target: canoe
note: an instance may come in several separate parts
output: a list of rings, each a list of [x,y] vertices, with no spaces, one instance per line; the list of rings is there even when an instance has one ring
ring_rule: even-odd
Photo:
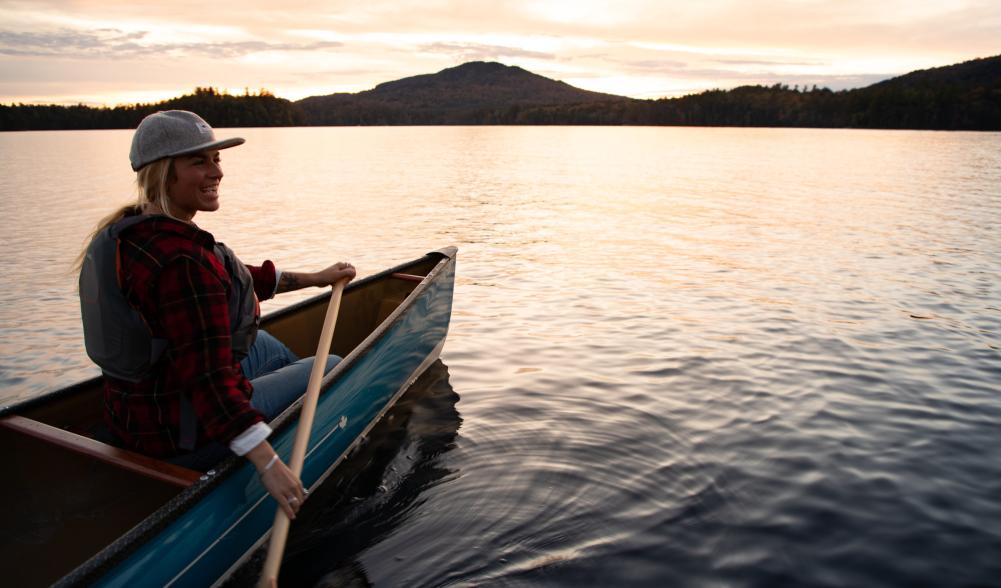
[[[260,484],[252,464],[233,455],[207,472],[194,471],[101,443],[89,435],[101,420],[102,386],[100,376],[0,410],[0,455],[6,456],[1,494],[0,553],[5,584],[13,586],[57,585],[134,586],[209,586],[223,582],[268,539],[277,505]],[[301,478],[307,489],[317,488],[362,441],[370,429],[424,370],[436,360],[444,344],[450,320],[457,250],[449,247],[349,284],[344,293],[331,351],[345,358],[324,378]],[[265,316],[261,326],[301,356],[313,356],[329,298],[328,292]],[[301,409],[299,400],[271,423],[274,432],[269,440],[284,461],[289,459]]]

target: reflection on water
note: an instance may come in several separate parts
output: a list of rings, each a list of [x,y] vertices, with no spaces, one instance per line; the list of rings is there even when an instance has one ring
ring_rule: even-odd
[[[306,584],[355,578],[375,586],[775,586],[993,585],[1001,575],[1001,434],[1001,134],[775,129],[416,127],[380,128],[245,129],[246,145],[225,152],[221,211],[196,218],[250,262],[271,258],[285,269],[312,269],[347,258],[365,275],[448,244],[459,246],[455,299],[438,400],[415,401],[406,422],[370,449],[372,464],[310,504],[315,518],[297,532],[286,573]],[[94,372],[83,355],[73,279],[64,271],[93,221],[124,198],[129,180],[127,132],[0,133],[0,208],[5,286],[0,292],[0,404],[44,392]],[[265,304],[270,309],[297,299],[293,294]]]
[[[425,493],[436,486],[457,477],[460,473],[444,463],[444,455],[455,448],[455,440],[462,421],[456,409],[457,395],[450,385],[448,368],[438,360],[416,381],[370,433],[365,441],[307,501],[291,529],[279,578],[281,585],[348,587],[372,586],[359,555],[417,514]],[[266,556],[266,546],[229,580],[228,586],[255,585]]]

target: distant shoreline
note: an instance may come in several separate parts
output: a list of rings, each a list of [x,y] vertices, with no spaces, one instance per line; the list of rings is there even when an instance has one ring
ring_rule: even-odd
[[[235,96],[210,88],[196,88],[193,93],[157,103],[109,107],[10,104],[0,106],[0,131],[134,129],[143,117],[158,110],[179,109],[196,111],[215,127],[527,125],[532,126],[662,126],[1001,131],[1001,55],[912,73],[862,88],[835,92],[826,88],[801,88],[784,85],[739,87],[729,90],[711,90],[678,98],[646,100],[587,91],[518,68],[497,63],[472,62],[438,72],[387,82],[365,92],[310,97],[293,102],[264,91]]]
[[[891,131],[908,132],[971,133],[1000,133],[1001,129],[927,129],[905,128],[853,127],[792,126],[701,124],[551,124],[456,124],[369,124],[365,125],[351,124],[301,125],[276,126],[272,125],[247,125],[229,126],[212,124],[215,129],[313,128],[409,128],[432,127],[583,127],[655,128],[744,129],[788,129],[821,130]],[[85,132],[92,131],[131,131],[135,127],[117,127],[113,128],[75,128],[57,129],[53,128],[37,129],[0,129],[0,134],[7,133]]]

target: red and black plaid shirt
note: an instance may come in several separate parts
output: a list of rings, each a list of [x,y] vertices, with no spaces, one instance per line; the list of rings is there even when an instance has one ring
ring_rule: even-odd
[[[184,452],[179,447],[181,394],[189,395],[198,423],[197,447],[214,440],[226,444],[249,427],[264,419],[249,403],[253,387],[244,376],[232,352],[228,301],[231,279],[213,251],[215,241],[212,235],[192,225],[163,217],[155,217],[125,230],[120,238],[118,275],[126,298],[144,317],[154,337],[165,339],[169,346],[148,377],[135,384],[105,376],[105,421],[127,448],[155,457],[170,457]],[[267,260],[262,267],[247,266],[253,276],[255,293],[262,300],[273,296],[276,277],[274,264]]]

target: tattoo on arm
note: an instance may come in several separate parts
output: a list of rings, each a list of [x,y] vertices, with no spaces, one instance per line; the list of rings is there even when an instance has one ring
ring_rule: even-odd
[[[282,272],[278,285],[277,290],[278,293],[286,292],[296,290],[302,288],[300,277],[298,274],[291,272]]]

